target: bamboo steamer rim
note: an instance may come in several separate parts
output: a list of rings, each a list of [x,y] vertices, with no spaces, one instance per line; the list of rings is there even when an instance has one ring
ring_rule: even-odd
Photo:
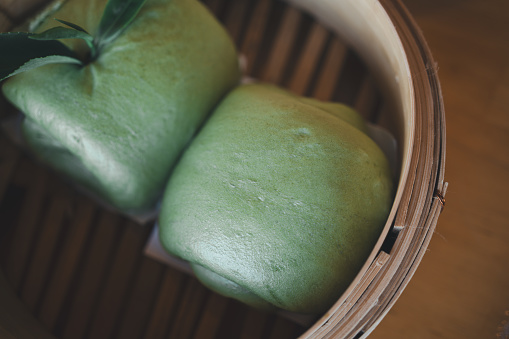
[[[365,60],[378,81],[385,84],[385,95],[392,104],[392,108],[399,114],[403,124],[397,127],[398,139],[402,140],[400,156],[402,160],[396,199],[383,233],[363,268],[349,288],[330,310],[309,328],[301,337],[306,338],[339,337],[343,338],[366,337],[386,315],[408,283],[420,262],[429,242],[444,204],[447,185],[444,181],[445,153],[445,120],[440,86],[434,61],[423,37],[410,15],[399,0],[324,0],[319,2],[310,0],[287,0],[292,4],[315,16],[319,22],[344,38]],[[389,251],[383,247],[389,233],[398,235],[396,241]],[[2,22],[0,12],[0,27]]]
[[[288,0],[315,16],[317,20],[348,41],[367,63],[379,81],[386,85],[385,94],[405,123],[397,133],[400,141],[401,170],[394,204],[382,234],[366,263],[346,292],[337,301],[330,310],[303,334],[300,338],[364,338],[370,334],[392,307],[407,285],[420,262],[432,236],[439,216],[444,206],[447,184],[444,180],[445,158],[445,118],[442,96],[435,63],[425,40],[415,22],[400,0],[384,0],[376,1],[364,0],[324,1]],[[397,240],[387,253],[383,246],[389,232],[397,233]]]

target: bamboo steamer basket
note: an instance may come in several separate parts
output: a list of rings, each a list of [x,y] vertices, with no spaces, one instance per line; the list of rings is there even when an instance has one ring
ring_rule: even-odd
[[[74,190],[57,175],[34,161],[0,134],[0,338],[225,338],[234,337],[267,338],[362,338],[368,336],[391,308],[412,277],[429,243],[444,205],[447,184],[444,180],[445,150],[445,124],[442,97],[435,64],[423,36],[400,0],[290,0],[284,3],[277,0],[203,0],[225,25],[246,60],[246,73],[250,76],[285,87],[296,93],[326,100],[340,101],[352,105],[369,121],[384,127],[394,135],[398,144],[397,171],[398,189],[390,216],[379,240],[366,263],[348,289],[326,313],[305,324],[278,314],[265,314],[208,291],[192,277],[143,255],[143,247],[149,236],[151,225],[140,225],[99,205]],[[38,11],[46,0],[0,0],[0,31],[8,31]],[[14,108],[0,98],[0,119],[12,113]]]

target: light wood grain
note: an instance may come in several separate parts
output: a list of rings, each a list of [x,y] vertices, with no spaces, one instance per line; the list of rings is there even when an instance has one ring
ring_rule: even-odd
[[[453,0],[406,0],[405,3],[423,31],[437,63],[444,98],[447,123],[447,159],[446,178],[449,183],[446,206],[439,220],[438,227],[421,264],[410,283],[393,308],[369,338],[495,338],[503,322],[509,320],[505,313],[509,307],[509,139],[509,2],[492,0],[457,1]]]

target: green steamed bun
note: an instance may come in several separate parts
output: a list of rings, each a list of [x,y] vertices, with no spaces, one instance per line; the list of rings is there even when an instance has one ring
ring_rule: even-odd
[[[197,276],[205,285],[222,294],[262,309],[280,309],[305,313],[322,313],[332,305],[347,288],[367,259],[383,229],[392,204],[393,186],[388,161],[380,149],[367,134],[367,128],[362,119],[355,111],[341,104],[327,103],[299,97],[270,85],[252,84],[236,88],[221,103],[186,151],[171,177],[164,196],[159,222],[161,242],[168,252],[189,262]]]
[[[73,179],[110,205],[128,213],[142,213],[153,208],[160,197],[170,172],[181,153],[213,108],[228,91],[238,83],[240,75],[235,47],[227,33],[206,8],[196,0],[148,0],[127,30],[110,45],[104,48],[98,58],[83,67],[71,64],[51,64],[20,74],[6,81],[2,89],[5,97],[24,113],[23,133],[30,148],[44,161]],[[52,19],[57,18],[75,23],[94,35],[107,0],[68,0],[57,12],[48,16],[38,31],[61,24]],[[84,58],[86,53],[86,44],[80,40],[61,40]]]

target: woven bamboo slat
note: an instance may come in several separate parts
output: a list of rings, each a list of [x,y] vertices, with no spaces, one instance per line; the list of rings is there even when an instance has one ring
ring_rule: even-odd
[[[124,216],[109,211],[77,191],[56,173],[35,162],[30,156],[12,143],[6,135],[0,135],[0,274],[0,311],[0,338],[147,338],[319,338],[323,337],[356,338],[367,336],[383,318],[407,285],[426,250],[444,203],[445,122],[440,88],[431,54],[418,28],[399,0],[362,1],[256,0],[202,0],[230,32],[242,56],[247,76],[285,87],[298,94],[347,103],[353,106],[369,121],[385,127],[397,137],[399,149],[398,190],[396,202],[383,234],[368,261],[348,290],[327,313],[307,326],[280,315],[263,313],[209,291],[193,277],[145,256],[143,250],[151,231],[152,224],[139,225]],[[10,31],[42,8],[45,0],[0,0],[0,31]],[[0,96],[0,120],[16,113]]]

